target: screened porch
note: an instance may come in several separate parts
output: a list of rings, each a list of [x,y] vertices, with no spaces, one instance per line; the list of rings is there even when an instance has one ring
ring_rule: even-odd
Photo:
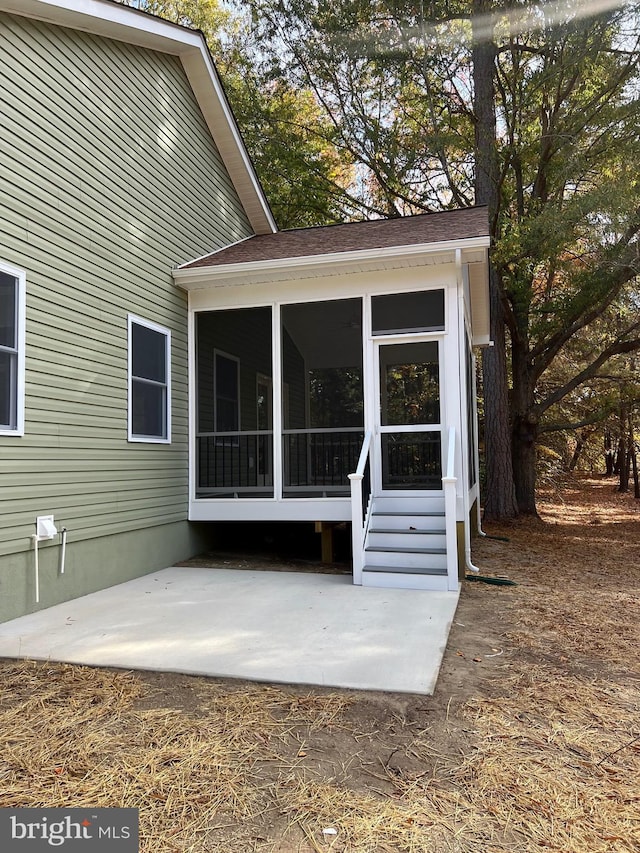
[[[276,468],[282,472],[282,494],[283,498],[349,496],[348,474],[354,471],[364,436],[361,299],[344,299],[325,302],[283,305],[278,313],[278,370],[274,372],[274,310],[272,306],[203,312],[196,317],[198,411],[196,498],[273,498]],[[275,443],[274,424],[278,427],[278,447]]]
[[[355,472],[367,427],[377,433],[380,486],[386,490],[441,490],[441,342],[432,337],[444,329],[444,294],[442,290],[374,296],[367,302],[361,297],[259,307],[203,311],[195,314],[197,407],[195,499],[226,498],[350,498],[349,474]]]

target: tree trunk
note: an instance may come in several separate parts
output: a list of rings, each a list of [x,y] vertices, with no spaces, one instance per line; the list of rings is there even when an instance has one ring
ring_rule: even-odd
[[[620,477],[620,472],[621,472],[624,460],[624,445],[622,441],[618,440],[614,458],[613,471],[614,476]]]
[[[576,445],[574,451],[567,467],[568,472],[573,472],[577,465],[583,449],[585,442],[578,436],[576,439]]]
[[[485,411],[485,459],[486,465],[485,518],[495,520],[515,517],[517,513],[514,485],[509,411],[505,324],[501,296],[501,282],[498,274],[491,264],[489,278],[491,315],[490,330],[493,347],[483,350],[484,407]],[[494,96],[495,44],[486,37],[486,32],[478,33],[476,23],[481,15],[485,23],[492,9],[490,0],[474,0],[472,24],[473,36],[473,71],[475,127],[475,192],[476,204],[487,204],[492,238],[496,236],[498,205],[498,162],[496,144],[496,122]]]
[[[505,332],[499,297],[496,293],[497,288],[493,286],[491,302],[492,319],[491,324],[491,335],[494,345],[483,350],[483,380],[485,423],[485,457],[486,467],[485,508],[484,517],[488,520],[494,520],[514,518],[518,513],[514,480],[511,434],[509,422],[509,410]],[[490,279],[495,277],[495,271],[490,268]]]
[[[625,493],[629,491],[629,483],[631,471],[631,455],[628,449],[623,449],[619,482],[619,487],[618,492]]]
[[[516,489],[516,497],[520,513],[538,516],[535,497],[536,473],[536,450],[538,435],[538,424],[529,418],[516,417],[513,429],[513,461]]]
[[[604,443],[605,463],[606,467],[605,474],[609,477],[614,475],[614,453],[612,447],[611,432],[607,429],[604,434]]]
[[[586,445],[589,438],[595,431],[595,429],[589,429],[585,428],[576,432],[576,446],[569,464],[568,469],[570,471],[574,471],[577,465],[583,450]]]
[[[631,470],[631,454],[628,447],[621,440],[620,449],[620,459],[619,482],[618,492],[625,493],[629,491],[629,482]]]
[[[623,403],[620,407],[620,427],[618,451],[618,465],[619,483],[618,492],[626,492],[629,490],[629,485],[631,461],[631,455],[629,451],[627,436],[627,406]]]
[[[539,429],[538,419],[534,412],[535,401],[534,382],[530,374],[530,362],[527,345],[524,340],[512,343],[512,373],[513,387],[511,404],[513,421],[512,433],[513,463],[516,497],[519,513],[537,516],[535,492],[536,478],[536,451]]]
[[[569,472],[573,472],[577,465],[586,442],[583,439],[579,432],[576,436],[576,444],[570,461],[569,462],[567,469]]]

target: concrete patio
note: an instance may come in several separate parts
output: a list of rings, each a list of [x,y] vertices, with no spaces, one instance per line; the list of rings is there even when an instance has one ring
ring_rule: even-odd
[[[433,693],[460,593],[354,587],[349,576],[311,573],[172,567],[0,625],[0,657],[61,661],[87,665],[173,672],[264,681],[424,694]]]

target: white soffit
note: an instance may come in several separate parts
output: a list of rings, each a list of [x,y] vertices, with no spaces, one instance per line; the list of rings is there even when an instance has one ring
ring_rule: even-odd
[[[457,249],[462,250],[462,262],[482,267],[486,266],[490,240],[487,236],[470,239],[437,243],[333,253],[239,263],[177,268],[173,272],[174,279],[179,286],[187,291],[229,286],[314,278],[405,267],[455,263]]]
[[[0,0],[0,11],[34,19],[174,55],[179,57],[209,129],[253,228],[256,234],[267,234],[278,230],[257,178],[202,34],[110,0]]]

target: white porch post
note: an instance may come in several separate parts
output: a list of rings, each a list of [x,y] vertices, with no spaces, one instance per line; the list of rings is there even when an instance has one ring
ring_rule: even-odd
[[[364,561],[363,538],[363,530],[362,521],[363,515],[362,488],[363,474],[357,473],[352,473],[348,475],[350,481],[351,493],[352,529],[352,549],[353,583],[356,585],[362,585],[362,576]]]
[[[455,467],[455,455],[456,431],[454,427],[449,427],[447,449],[447,468],[445,476],[442,478],[445,502],[445,535],[447,558],[447,583],[449,591],[456,591],[459,585],[458,572],[458,557],[456,519],[456,486],[457,480],[454,475]]]
[[[196,329],[196,323],[195,312],[192,305],[192,294],[188,293],[187,340],[188,366],[188,495],[189,508],[188,517],[191,518],[192,504],[196,497],[197,481],[197,430],[198,424],[197,401],[197,392]]]
[[[272,361],[273,381],[272,386],[273,400],[272,433],[273,449],[273,474],[274,498],[277,502],[282,500],[283,486],[283,474],[282,465],[283,459],[282,436],[283,422],[282,389],[283,372],[282,357],[280,307],[279,303],[272,303]]]

